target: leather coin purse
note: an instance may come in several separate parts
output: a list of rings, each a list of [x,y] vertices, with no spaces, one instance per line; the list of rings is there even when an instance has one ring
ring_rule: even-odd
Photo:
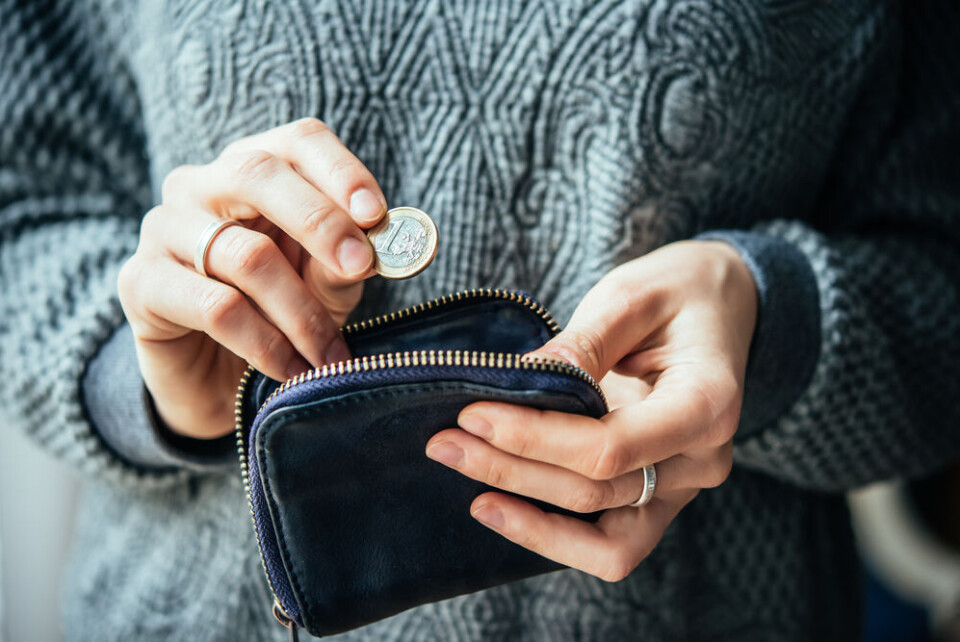
[[[275,599],[274,616],[295,635],[299,628],[319,637],[353,629],[428,602],[433,602],[561,568],[558,564],[512,543],[474,520],[468,510],[473,499],[490,488],[425,457],[425,444],[436,432],[456,426],[459,412],[474,401],[492,400],[600,417],[608,410],[599,386],[585,371],[558,361],[520,361],[520,356],[545,344],[560,329],[541,304],[521,292],[472,289],[342,328],[353,359],[308,371],[282,384],[249,367],[237,392],[236,425],[240,461],[263,565]],[[573,513],[534,501],[546,511]],[[595,521],[599,513],[574,516]]]

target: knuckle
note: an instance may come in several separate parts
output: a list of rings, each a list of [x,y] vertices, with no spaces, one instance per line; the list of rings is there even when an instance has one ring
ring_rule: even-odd
[[[335,219],[335,206],[330,202],[316,205],[307,210],[302,219],[302,224],[305,231],[309,234],[323,234],[326,227]]]
[[[245,303],[245,297],[237,290],[230,288],[211,288],[201,293],[198,304],[201,319],[205,327],[213,329],[225,327]]]
[[[714,488],[720,486],[728,477],[732,468],[732,461],[724,459],[717,461],[708,467],[703,487],[706,488]]]
[[[615,321],[629,323],[632,319],[647,318],[659,318],[667,304],[669,292],[661,283],[648,280],[638,280],[627,267],[622,265],[597,285],[599,297],[611,304],[611,313]]]
[[[738,398],[740,387],[740,383],[737,377],[731,371],[726,371],[717,377],[714,386],[716,396],[724,402],[726,407],[730,406],[734,400]]]
[[[599,577],[605,581],[610,582],[618,582],[629,576],[636,567],[638,563],[631,556],[624,552],[616,551],[608,556],[607,562]]]
[[[600,451],[596,454],[587,470],[587,476],[594,480],[611,480],[624,472],[626,464],[626,457],[618,439],[608,434]]]
[[[722,389],[724,385],[717,377],[711,377],[690,382],[689,394],[685,400],[688,409],[697,420],[708,427],[706,435],[711,442],[720,436],[730,414],[733,398]]]
[[[712,393],[706,386],[699,384],[694,384],[690,397],[687,401],[688,408],[699,417],[705,417],[711,426],[714,424],[713,418],[717,416],[717,402]]]
[[[594,330],[586,328],[565,330],[551,345],[551,350],[564,360],[589,372],[596,373],[603,362],[604,348],[602,337]]]
[[[228,158],[236,155],[240,152],[243,147],[241,140],[235,140],[223,147],[219,154],[219,158]]]
[[[271,265],[279,250],[267,236],[255,232],[251,233],[236,229],[236,233],[229,235],[223,249],[231,258],[235,272],[243,276],[252,276],[266,269]],[[235,230],[224,230],[229,233]]]
[[[707,443],[711,445],[721,445],[732,439],[739,422],[739,397],[740,383],[731,373],[721,373],[701,382],[693,389],[694,395],[693,402],[698,413],[702,417],[708,422]]]
[[[329,171],[329,175],[333,177],[344,176],[356,176],[361,174],[365,174],[365,169],[358,159],[348,154],[344,154],[335,160],[330,166]]]
[[[161,199],[165,202],[173,198],[187,183],[189,176],[195,171],[196,167],[192,165],[181,165],[171,170],[164,179],[161,186]]]
[[[735,411],[731,410],[715,421],[713,425],[711,445],[720,446],[729,442],[733,439],[739,424],[739,413]]]
[[[618,275],[616,277],[608,279],[604,282],[604,298],[608,301],[616,306],[619,311],[623,311],[628,310],[636,296],[637,291],[635,285],[622,276]]]
[[[145,240],[150,240],[158,236],[162,226],[163,215],[161,210],[162,206],[155,206],[145,213],[141,221],[140,228],[140,236],[141,242]]]
[[[235,139],[222,148],[218,156],[219,159],[223,159],[233,157],[253,147],[256,140],[256,135],[253,135]]]
[[[251,150],[235,154],[232,159],[235,164],[234,175],[242,181],[259,181],[267,179],[276,174],[279,169],[280,161],[272,154],[263,150]]]
[[[714,488],[719,486],[726,481],[732,470],[733,463],[732,452],[732,444],[727,444],[719,449],[717,454],[706,467],[702,488]]]
[[[283,335],[278,331],[273,331],[267,337],[255,342],[248,359],[255,364],[259,364],[263,367],[269,367],[269,364],[276,363],[284,363],[286,359],[278,358],[284,351],[286,341]]]
[[[569,509],[579,513],[588,513],[608,507],[610,505],[613,494],[613,488],[609,481],[596,481],[589,484],[579,492],[570,504]]]
[[[618,320],[624,320],[638,317],[646,307],[648,294],[651,287],[636,283],[634,279],[628,278],[625,272],[619,272],[602,282],[602,292],[604,300],[610,303],[613,313]]]
[[[487,464],[486,469],[485,480],[488,485],[499,488],[503,488],[503,485],[507,480],[509,476],[506,467],[502,463],[498,463],[496,460],[492,460]]]
[[[523,430],[517,430],[512,426],[503,429],[498,429],[494,434],[494,444],[522,458],[529,458],[536,459],[536,453],[538,449],[538,439],[535,433],[530,432]],[[536,411],[540,413],[543,411]]]
[[[309,117],[294,120],[290,125],[290,133],[293,137],[300,138],[305,138],[326,137],[333,133],[330,127],[320,119]]]
[[[118,294],[121,304],[132,301],[135,295],[139,290],[139,283],[141,276],[141,270],[136,254],[129,258],[122,264],[117,277]]]
[[[604,343],[602,338],[598,332],[592,329],[584,329],[574,333],[574,337],[582,354],[586,355],[588,362],[598,368],[604,361]]]
[[[323,309],[312,308],[300,315],[295,324],[295,330],[300,337],[318,339],[322,340],[335,338],[331,331],[331,327],[327,321],[330,315]]]
[[[520,528],[516,530],[517,543],[524,547],[534,551],[538,551],[543,550],[545,543],[544,536],[536,530]]]

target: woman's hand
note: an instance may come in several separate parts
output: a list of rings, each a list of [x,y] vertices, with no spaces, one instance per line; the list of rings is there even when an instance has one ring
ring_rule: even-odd
[[[217,438],[232,430],[235,390],[247,361],[274,379],[283,380],[316,365],[342,360],[350,356],[338,328],[360,299],[363,280],[373,274],[373,252],[362,230],[380,221],[387,207],[374,177],[321,121],[307,118],[230,144],[210,165],[178,167],[165,178],[161,203],[144,216],[138,250],[123,266],[118,281],[120,301],[134,333],[140,370],[162,419],[175,432],[197,438]],[[224,228],[211,243],[205,264],[209,279],[196,272],[193,262],[195,247],[206,226],[222,217],[241,221],[243,225]]]
[[[584,297],[566,330],[529,356],[562,360],[581,367],[602,382],[612,411],[600,419],[492,402],[475,403],[461,411],[458,428],[441,431],[427,444],[427,455],[471,478],[498,488],[583,513],[607,509],[595,524],[543,511],[516,497],[494,492],[482,494],[471,505],[472,516],[505,537],[548,558],[613,582],[624,578],[651,552],[674,517],[703,488],[715,487],[727,479],[732,463],[732,441],[739,419],[745,369],[756,318],[757,296],[752,276],[737,252],[725,243],[688,241],[671,244],[613,270]],[[644,465],[657,464],[658,482],[653,500],[642,508],[626,506],[640,498]]]

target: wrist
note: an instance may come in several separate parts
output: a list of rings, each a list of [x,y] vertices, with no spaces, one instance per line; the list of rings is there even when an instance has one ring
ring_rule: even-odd
[[[699,251],[711,254],[717,267],[715,269],[719,274],[719,282],[713,293],[713,301],[718,301],[727,327],[731,329],[736,343],[735,349],[742,372],[746,367],[750,348],[756,331],[759,303],[758,287],[753,273],[743,255],[731,244],[718,240],[696,241]]]
[[[756,294],[756,319],[748,355],[740,427],[737,434],[742,438],[774,422],[788,410],[807,386],[819,359],[821,340],[819,290],[812,268],[802,252],[785,240],[762,233],[738,230],[717,230],[698,235],[694,240],[722,242],[739,255],[752,276]]]
[[[176,429],[165,420],[149,390],[144,385],[144,397],[154,433],[159,441],[172,451],[191,454],[190,456],[203,458],[220,456],[226,450],[230,450],[224,445],[228,441],[232,443],[232,428],[227,428],[220,434],[211,434],[198,437]]]
[[[161,422],[152,405],[153,401],[143,381],[136,355],[134,338],[129,324],[123,324],[107,341],[90,362],[83,376],[82,389],[84,404],[92,424],[107,446],[123,460],[134,466],[147,469],[165,469],[183,467],[200,470],[218,468],[229,463],[235,448],[231,437],[206,441],[197,449],[178,439],[168,439]]]

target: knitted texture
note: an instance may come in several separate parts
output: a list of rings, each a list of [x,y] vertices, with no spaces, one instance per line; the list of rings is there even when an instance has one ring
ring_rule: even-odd
[[[115,295],[118,267],[136,248],[141,216],[157,198],[163,177],[180,163],[205,163],[236,138],[304,116],[322,117],[377,175],[391,204],[413,204],[435,215],[443,236],[436,262],[422,277],[400,284],[374,280],[367,285],[360,317],[467,287],[500,286],[534,292],[563,322],[589,287],[615,265],[672,241],[720,228],[748,229],[785,240],[809,259],[819,288],[822,346],[812,378],[783,416],[738,441],[735,471],[722,487],[702,494],[674,521],[657,550],[626,580],[613,584],[567,570],[423,607],[345,635],[343,639],[428,640],[519,639],[769,640],[856,639],[858,587],[843,497],[820,492],[930,469],[960,452],[960,282],[960,169],[954,158],[960,146],[960,8],[950,2],[697,0],[385,1],[319,0],[31,1],[0,0],[0,364],[3,428],[14,426],[89,476],[65,601],[65,633],[73,639],[281,640],[285,632],[274,622],[238,473],[147,472],[129,464],[105,447],[81,404],[80,381],[87,363],[124,319]]]

